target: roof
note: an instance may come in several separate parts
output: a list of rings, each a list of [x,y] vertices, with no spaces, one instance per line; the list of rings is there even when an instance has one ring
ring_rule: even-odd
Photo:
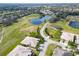
[[[53,14],[53,12],[49,10],[40,10],[41,13],[46,14]]]
[[[72,56],[72,53],[68,51],[62,49],[58,47],[54,50],[54,56]]]
[[[62,32],[61,39],[63,39],[69,41],[73,41],[74,35],[74,34],[67,32]]]
[[[61,39],[63,39],[67,41],[73,41],[74,37],[75,36],[76,36],[76,40],[75,43],[79,44],[79,35],[67,32],[63,31],[61,37]]]
[[[30,45],[33,47],[37,47],[36,46],[40,39],[32,37],[26,37],[21,43],[21,44]]]
[[[54,56],[62,56],[65,51],[60,48],[57,47],[54,51]]]
[[[73,56],[71,52],[65,52],[64,51],[63,56]]]
[[[19,45],[17,45],[16,48],[15,48],[7,55],[10,56],[28,56],[32,54],[31,51],[32,50],[28,47],[26,47]]]

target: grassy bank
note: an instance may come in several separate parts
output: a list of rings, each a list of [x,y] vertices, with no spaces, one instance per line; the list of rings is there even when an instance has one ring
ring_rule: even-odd
[[[16,45],[18,45],[27,35],[27,31],[23,32],[22,30],[21,32],[21,29],[26,28],[26,29],[31,26],[35,26],[36,25],[32,25],[29,21],[30,20],[33,18],[36,18],[41,16],[38,14],[32,14],[27,16],[26,16],[20,19],[18,19],[18,22],[6,27],[3,28],[5,28],[4,32],[4,36],[3,40],[0,44],[0,55],[4,56],[8,54],[12,49],[16,47]]]

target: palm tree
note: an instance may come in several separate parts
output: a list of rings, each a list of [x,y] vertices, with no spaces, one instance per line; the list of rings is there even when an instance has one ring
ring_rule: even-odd
[[[74,35],[73,41],[75,44],[76,38],[76,36]]]
[[[77,47],[77,44],[75,43],[76,39],[76,36],[74,35],[73,41],[69,41],[68,43],[71,48],[73,49]]]

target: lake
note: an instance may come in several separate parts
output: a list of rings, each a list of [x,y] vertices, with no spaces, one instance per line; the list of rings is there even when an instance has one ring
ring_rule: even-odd
[[[72,21],[68,24],[72,27],[75,28],[79,28],[79,22],[75,21]]]
[[[50,16],[45,16],[41,18],[36,19],[38,18],[34,19],[32,19],[31,22],[33,24],[38,25],[45,21],[46,20],[48,20],[52,17]]]

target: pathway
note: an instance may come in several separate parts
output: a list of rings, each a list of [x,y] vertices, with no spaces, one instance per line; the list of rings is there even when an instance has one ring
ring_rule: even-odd
[[[49,40],[49,36],[45,36],[44,33],[45,28],[46,28],[49,23],[48,21],[41,29],[40,32],[41,36],[43,37],[46,42],[44,42],[44,48],[43,48],[41,52],[40,50],[39,56],[44,56],[47,48],[49,44],[53,44],[63,47],[64,50],[67,45],[63,43],[56,42],[50,39]]]

